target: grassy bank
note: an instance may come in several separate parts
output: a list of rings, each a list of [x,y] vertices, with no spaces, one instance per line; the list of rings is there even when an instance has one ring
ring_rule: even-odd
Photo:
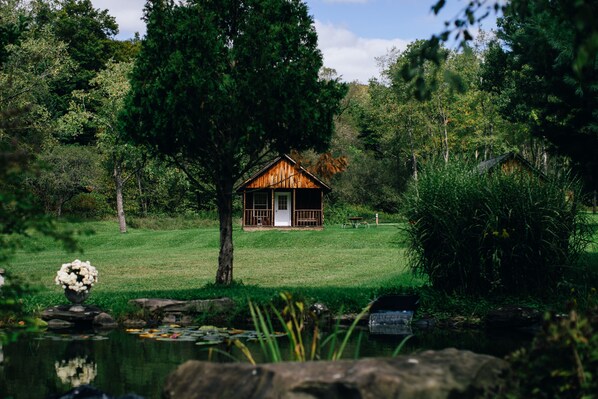
[[[70,223],[70,227],[82,230],[95,230],[94,234],[78,238],[84,253],[67,253],[49,239],[36,239],[28,243],[28,247],[18,252],[7,268],[13,273],[26,279],[38,291],[25,300],[26,311],[35,312],[52,305],[66,303],[61,287],[54,284],[54,277],[61,264],[75,259],[88,260],[99,269],[100,278],[88,301],[119,316],[135,310],[127,306],[128,299],[147,297],[182,299],[198,299],[228,296],[236,300],[240,311],[246,312],[248,297],[260,305],[276,299],[280,291],[291,291],[296,298],[309,302],[322,301],[333,310],[358,311],[374,298],[383,293],[412,291],[426,283],[423,279],[415,277],[408,271],[402,224],[356,229],[344,229],[339,226],[329,226],[322,231],[280,231],[246,232],[236,227],[234,233],[235,254],[234,276],[238,284],[225,288],[212,285],[216,273],[219,244],[219,228],[204,224],[163,222],[160,230],[160,222],[140,223],[126,234],[120,234],[115,221],[96,222]],[[595,230],[593,243],[589,245],[583,261],[593,272],[585,272],[572,277],[563,288],[562,298],[468,298],[445,295],[429,289],[418,290],[422,295],[421,312],[442,318],[457,314],[475,316],[498,304],[509,303],[539,307],[560,307],[573,295],[582,303],[587,292],[598,285],[598,230]],[[589,215],[594,227],[598,227],[598,215]],[[570,287],[576,288],[570,296]]]
[[[308,300],[320,300],[337,309],[343,306],[345,310],[356,311],[382,292],[419,286],[424,282],[412,276],[407,270],[400,226],[388,226],[365,229],[343,229],[338,226],[331,226],[322,231],[279,231],[245,232],[237,228],[234,232],[235,255],[234,262],[234,279],[243,283],[231,288],[211,287],[216,272],[219,243],[219,233],[217,227],[165,230],[156,230],[152,228],[133,228],[126,234],[119,234],[116,222],[105,221],[73,224],[74,228],[95,230],[94,235],[79,237],[83,254],[68,254],[51,240],[37,239],[17,254],[9,267],[12,272],[24,278],[39,290],[25,302],[28,311],[36,311],[50,305],[65,302],[62,289],[54,284],[53,279],[61,264],[77,258],[89,261],[99,269],[99,282],[94,288],[88,301],[118,314],[129,311],[125,303],[130,299],[144,297],[164,297],[177,299],[206,298],[228,295],[241,300],[250,297],[264,302],[276,297],[280,290],[289,290]]]

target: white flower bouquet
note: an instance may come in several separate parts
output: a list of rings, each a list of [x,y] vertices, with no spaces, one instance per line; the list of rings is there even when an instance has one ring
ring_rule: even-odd
[[[61,285],[65,289],[69,289],[76,292],[83,292],[87,291],[98,281],[98,272],[96,268],[91,265],[89,261],[82,262],[78,259],[70,263],[63,264],[56,276],[55,281],[57,285]]]

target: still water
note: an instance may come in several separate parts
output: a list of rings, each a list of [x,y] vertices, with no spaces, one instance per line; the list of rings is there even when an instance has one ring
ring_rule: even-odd
[[[66,334],[46,333],[21,335],[17,341],[0,347],[0,398],[29,399],[42,399],[63,393],[80,384],[90,384],[112,396],[121,396],[133,392],[148,399],[159,398],[165,378],[179,365],[189,359],[208,360],[210,353],[206,347],[189,341],[143,339],[138,335],[119,330],[101,333],[74,333]],[[416,332],[403,349],[402,353],[409,353],[422,350],[454,347],[502,357],[514,350],[529,343],[531,339],[529,335],[510,333],[490,333],[482,331],[457,331],[436,330],[427,332]],[[389,356],[402,340],[401,336],[375,336],[364,333],[359,344],[358,357]],[[351,342],[345,351],[345,357],[352,358],[356,353],[359,334],[354,334]],[[257,344],[247,343],[254,356],[259,363],[259,350]],[[225,356],[212,353],[212,360],[232,361]],[[242,355],[238,351],[231,354],[240,359]],[[284,347],[284,338],[280,338],[280,342]]]

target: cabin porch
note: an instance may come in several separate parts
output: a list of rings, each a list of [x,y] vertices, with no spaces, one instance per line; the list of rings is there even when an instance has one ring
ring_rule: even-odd
[[[245,191],[243,195],[244,202],[243,227],[252,228],[321,228],[323,224],[323,192],[318,189],[257,189]]]

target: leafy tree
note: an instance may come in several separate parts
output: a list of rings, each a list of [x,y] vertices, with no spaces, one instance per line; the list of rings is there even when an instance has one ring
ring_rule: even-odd
[[[47,94],[49,86],[68,69],[68,57],[63,46],[50,35],[42,39],[36,39],[24,33],[17,42],[4,46],[5,61],[0,65],[0,264],[5,263],[13,252],[34,230],[61,241],[73,250],[75,244],[70,233],[65,231],[55,224],[53,219],[46,214],[27,184],[30,179],[35,178],[39,172],[38,154],[47,140],[47,135],[52,126],[42,101]],[[0,7],[3,17],[6,10]]]
[[[507,8],[505,15],[499,22],[498,36],[504,45],[496,44],[490,47],[488,61],[485,65],[485,80],[489,89],[498,95],[504,116],[512,121],[525,124],[534,136],[548,139],[556,151],[571,158],[575,169],[584,178],[587,190],[596,191],[598,187],[598,118],[595,111],[598,107],[598,66],[595,52],[591,63],[579,64],[580,51],[584,51],[576,27],[567,16],[574,6],[560,1],[552,2],[537,0],[515,9]],[[585,3],[586,10],[596,15],[598,11],[598,3]],[[579,68],[583,68],[583,78],[579,76]]]
[[[50,32],[60,41],[66,44],[69,57],[74,63],[68,76],[64,77],[53,85],[51,97],[46,101],[47,107],[52,117],[59,118],[67,113],[73,92],[89,90],[91,81],[99,71],[105,68],[109,60],[120,61],[130,61],[137,51],[138,44],[135,40],[120,42],[113,38],[118,32],[118,26],[114,17],[110,16],[107,10],[96,9],[90,0],[33,0],[31,7],[30,17],[32,21],[30,25],[32,33],[38,36],[43,36],[45,32]],[[95,131],[90,127],[74,136],[58,131],[54,134],[58,139],[65,143],[92,144],[95,138]]]
[[[112,57],[110,38],[118,33],[118,26],[114,17],[110,16],[107,10],[95,9],[91,0],[35,0],[34,5],[36,22],[41,26],[51,25],[53,31],[56,36],[68,45],[69,53],[85,74],[103,68],[107,60]]]
[[[56,216],[61,216],[64,205],[78,194],[93,191],[98,177],[98,170],[96,166],[99,162],[99,157],[92,147],[73,145],[57,145],[40,154],[39,159],[42,166],[35,177],[31,178],[31,185],[38,198],[44,205],[46,212],[55,212]]]
[[[229,285],[233,277],[232,208],[234,185],[241,177],[274,154],[295,149],[300,151],[311,148],[322,150],[328,146],[333,129],[333,118],[345,88],[334,80],[320,80],[318,74],[322,65],[322,56],[317,47],[317,36],[305,4],[298,0],[198,0],[176,5],[173,1],[156,0],[146,3],[147,34],[132,74],[132,91],[127,101],[123,119],[127,131],[135,141],[146,145],[171,158],[198,186],[209,184],[215,188],[220,222],[220,250],[216,283]]]
[[[17,113],[22,131],[18,134],[23,137],[30,134],[29,140],[46,140],[52,129],[52,121],[47,104],[54,84],[64,78],[68,73],[72,65],[64,44],[56,39],[49,31],[40,39],[29,33],[23,35],[18,44],[12,44],[5,46],[7,57],[0,71],[0,106],[6,109],[21,109],[26,108],[27,112]],[[10,119],[9,115],[5,116]]]
[[[90,81],[91,88],[88,92],[78,91],[73,93],[73,100],[70,105],[70,111],[61,119],[64,130],[75,135],[79,134],[87,126],[96,131],[96,137],[97,147],[104,156],[105,162],[114,180],[116,203],[120,232],[127,232],[123,195],[124,186],[144,164],[144,155],[140,148],[125,141],[119,128],[118,116],[123,106],[124,99],[130,88],[128,76],[132,68],[132,63],[109,63],[106,69],[99,72],[95,78]]]
[[[27,11],[25,10],[21,0],[8,0],[0,3],[0,64],[5,62],[8,54],[6,46],[10,44],[17,44],[20,40],[23,34],[28,30],[29,18]]]

